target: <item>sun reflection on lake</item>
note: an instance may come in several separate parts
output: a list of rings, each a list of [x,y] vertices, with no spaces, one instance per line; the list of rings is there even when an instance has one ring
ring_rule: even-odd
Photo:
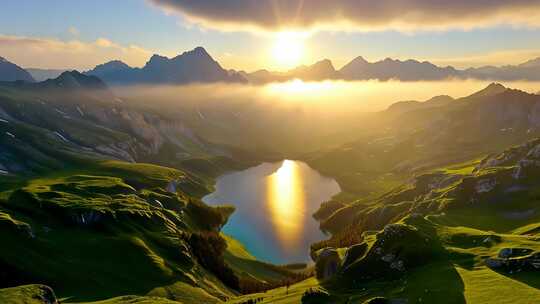
[[[340,191],[339,186],[335,180],[323,176],[304,163],[299,161],[286,160],[281,162],[269,163],[264,163],[246,170],[229,173],[219,177],[216,186],[216,191],[204,197],[203,201],[214,206],[230,202],[237,208],[222,231],[243,243],[250,252],[259,259],[278,264],[284,264],[294,262],[306,262],[311,261],[308,248],[313,243],[326,238],[319,228],[319,223],[311,216],[319,207],[321,203],[328,200]]]
[[[304,190],[299,166],[294,162],[289,160],[285,160],[277,171],[268,177],[267,190],[267,200],[274,229],[281,242],[282,247],[286,248],[290,245],[295,243],[302,236],[306,204]]]

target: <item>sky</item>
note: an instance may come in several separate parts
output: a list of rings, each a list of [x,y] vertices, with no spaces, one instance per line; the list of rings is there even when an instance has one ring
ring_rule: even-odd
[[[372,61],[387,58],[428,60],[440,65],[452,65],[459,68],[474,66],[516,64],[540,56],[540,1],[522,0],[451,0],[381,0],[377,1],[357,0],[129,0],[103,0],[83,1],[61,0],[7,0],[2,3],[0,11],[0,56],[24,67],[85,70],[110,60],[119,59],[133,66],[143,66],[153,53],[172,57],[201,45],[225,68],[252,71],[260,69],[285,70],[300,64],[310,64],[328,57],[338,69],[358,55]],[[300,52],[298,58],[278,58],[294,52]],[[283,40],[283,33],[290,33],[289,37]]]

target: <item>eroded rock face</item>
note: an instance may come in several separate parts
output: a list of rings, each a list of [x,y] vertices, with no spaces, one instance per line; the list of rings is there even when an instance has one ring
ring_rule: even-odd
[[[80,225],[81,226],[86,226],[94,224],[100,221],[103,217],[103,215],[95,211],[87,211],[89,212],[84,212],[73,215],[72,218],[76,224]]]
[[[136,154],[132,148],[131,144],[128,142],[124,142],[122,143],[118,143],[107,145],[100,145],[95,147],[95,150],[101,153],[112,156],[118,159],[127,161],[131,162],[135,162],[134,156]]]
[[[340,256],[335,248],[328,247],[322,249],[317,252],[315,269],[316,269],[317,278],[324,280],[328,279],[332,277],[340,270],[342,263]]]

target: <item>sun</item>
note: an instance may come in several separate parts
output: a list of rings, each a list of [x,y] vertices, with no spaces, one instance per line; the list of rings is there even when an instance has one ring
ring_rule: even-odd
[[[305,46],[306,34],[298,32],[281,32],[276,34],[276,38],[273,46],[272,53],[275,63],[281,67],[285,68],[289,68],[294,67],[300,64],[304,55],[305,50]]]

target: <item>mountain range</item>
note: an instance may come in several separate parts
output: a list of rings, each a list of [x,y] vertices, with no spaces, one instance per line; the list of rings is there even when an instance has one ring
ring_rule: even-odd
[[[204,48],[199,47],[170,59],[166,57],[158,55],[153,55],[143,68],[133,68],[118,60],[99,65],[85,74],[99,77],[109,84],[180,84],[198,82],[202,83],[211,82],[237,82],[241,83],[246,81],[240,74],[223,69],[220,64],[211,57]]]
[[[252,83],[262,83],[300,79],[308,81],[331,80],[344,80],[348,81],[363,80],[375,80],[386,81],[390,80],[409,81],[424,81],[454,79],[474,79],[500,81],[524,80],[533,81],[540,80],[540,58],[534,59],[518,65],[510,65],[498,67],[490,66],[460,70],[451,66],[441,67],[427,61],[422,62],[411,59],[403,61],[389,58],[380,61],[370,62],[359,56],[338,70],[335,69],[331,61],[327,59],[322,60],[312,65],[306,66],[301,66],[286,72],[273,72],[265,70],[261,70],[251,73],[242,74]]]
[[[532,81],[540,81],[540,57],[517,65],[493,66],[485,66],[476,68],[458,69],[451,66],[441,67],[427,61],[419,61],[411,59],[405,61],[389,58],[371,63],[359,55],[340,69],[336,69],[329,59],[321,60],[311,65],[303,65],[284,72],[269,71],[264,69],[253,72],[238,71],[225,69],[201,46],[172,58],[157,55],[153,55],[145,65],[141,68],[132,67],[119,60],[114,60],[99,65],[83,73],[98,77],[110,85],[208,83],[217,82],[262,84],[272,82],[280,82],[296,79],[308,81],[333,80],[357,81],[364,80],[376,80],[423,81],[453,79],[474,79],[500,81],[515,81],[519,80]],[[25,70],[1,57],[0,62],[0,81],[24,80],[29,82],[36,81],[41,81],[59,76],[64,70],[46,69],[29,69]]]
[[[403,61],[389,58],[380,61],[370,62],[359,56],[338,70],[328,58],[317,62],[312,65],[304,65],[285,72],[277,72],[266,70],[251,72],[224,70],[201,46],[189,52],[186,52],[174,58],[170,59],[155,54],[142,69],[132,68],[120,61],[113,61],[97,66],[85,74],[98,76],[108,83],[176,83],[199,82],[249,82],[255,84],[286,81],[294,79],[300,79],[308,81],[331,80],[370,80],[375,79],[383,81],[392,80],[408,81],[441,80],[456,78],[463,79],[500,80],[526,80],[535,81],[540,80],[540,57],[518,65],[508,65],[499,67],[489,66],[460,70],[450,66],[441,67],[427,61],[407,60]]]

